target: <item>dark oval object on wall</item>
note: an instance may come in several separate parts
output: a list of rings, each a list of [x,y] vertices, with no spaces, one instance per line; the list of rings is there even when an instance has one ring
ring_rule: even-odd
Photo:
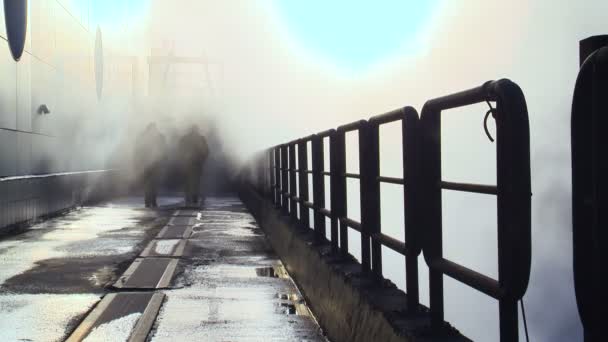
[[[104,65],[103,56],[103,52],[102,35],[101,30],[98,26],[96,34],[94,56],[94,67],[96,87],[97,95],[98,99],[101,99],[102,94],[103,82],[103,73]]]
[[[26,36],[27,26],[27,0],[4,0],[4,13],[7,36],[9,46],[12,56],[15,61],[19,61],[23,53]]]

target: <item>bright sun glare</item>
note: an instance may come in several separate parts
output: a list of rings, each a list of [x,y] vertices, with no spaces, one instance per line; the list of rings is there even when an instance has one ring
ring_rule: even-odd
[[[410,55],[420,51],[424,42],[424,31],[428,26],[441,0],[385,0],[381,1],[359,0],[309,0],[305,1],[275,0],[274,4],[296,44],[300,45],[314,55],[328,61],[332,64],[341,68],[358,70],[365,69],[396,55]]]

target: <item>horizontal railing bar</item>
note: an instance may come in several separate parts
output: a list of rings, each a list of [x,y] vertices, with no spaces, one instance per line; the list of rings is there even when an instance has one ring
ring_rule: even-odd
[[[353,122],[343,125],[339,127],[338,126],[338,131],[341,132],[345,133],[351,131],[357,130],[361,128],[366,122],[365,120],[361,120]]]
[[[360,232],[362,232],[361,223],[346,217],[343,217],[339,219],[341,223]]]
[[[439,186],[443,189],[448,190],[468,192],[484,194],[497,195],[498,191],[496,186],[476,184],[458,183],[441,181]]]
[[[314,203],[308,201],[304,201],[303,203],[304,207],[312,209],[316,209],[314,207]]]
[[[316,171],[312,170],[305,170],[304,173],[311,174],[315,174]],[[322,175],[331,176],[331,172],[325,171],[321,172]]]
[[[314,134],[318,137],[323,138],[328,137],[335,132],[335,129],[330,129]]]
[[[426,102],[424,106],[437,109],[455,108],[474,104],[485,101],[494,101],[493,87],[496,83],[496,81],[488,81],[481,86],[456,93],[433,99]]]
[[[378,182],[388,183],[404,185],[404,179],[402,178],[388,177],[382,176],[377,177],[377,179]]]
[[[348,178],[352,178],[361,179],[360,174],[350,173],[346,173],[345,172],[344,177]]]
[[[325,216],[329,218],[331,218],[331,211],[325,208],[322,208],[318,209],[319,212]]]
[[[430,267],[439,271],[483,293],[496,299],[501,299],[505,293],[496,280],[485,275],[446,259],[443,258],[429,264]]]
[[[372,239],[391,249],[396,252],[405,255],[407,252],[407,248],[406,243],[384,234],[380,233],[372,234]]]
[[[312,140],[313,138],[314,140],[315,135],[313,134],[299,139],[296,141],[299,143],[304,143]]]
[[[384,124],[401,120],[404,118],[404,112],[403,108],[400,108],[386,113],[375,116],[369,119],[370,124],[375,125],[380,125]]]

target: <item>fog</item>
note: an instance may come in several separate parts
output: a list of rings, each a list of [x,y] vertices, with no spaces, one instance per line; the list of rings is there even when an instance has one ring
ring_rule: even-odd
[[[128,30],[104,29],[117,49],[106,52],[106,58],[115,58],[119,54],[135,55],[140,61],[142,95],[120,115],[110,89],[104,88],[104,100],[127,122],[96,146],[105,151],[124,151],[112,154],[113,162],[129,160],[128,151],[134,134],[150,121],[156,121],[165,135],[179,134],[191,123],[199,123],[205,132],[216,135],[216,149],[227,153],[232,164],[244,163],[255,153],[270,146],[407,105],[420,109],[427,99],[478,86],[490,79],[509,78],[520,85],[526,97],[530,119],[532,178],[532,206],[533,262],[529,289],[524,298],[531,338],[535,341],[582,341],[582,331],[574,299],[571,262],[570,145],[570,107],[573,87],[578,70],[578,41],[591,35],[606,33],[608,2],[601,0],[594,1],[538,0],[491,1],[471,0],[438,1],[433,14],[417,36],[421,43],[414,48],[400,49],[364,66],[342,68],[341,62],[309,48],[282,14],[279,1],[156,0],[140,9],[144,13],[131,23]],[[444,193],[444,254],[449,258],[493,277],[497,276],[495,199],[487,196]],[[483,132],[482,123],[486,108],[480,105],[448,112],[443,122],[444,180],[495,184],[495,149]],[[495,301],[446,277],[446,319],[467,336],[478,341],[498,341],[498,305]],[[146,81],[152,76],[146,60],[152,51],[160,55],[200,58],[204,64],[171,67],[168,78],[156,89]],[[399,188],[382,187],[383,227],[388,234],[403,238]],[[398,130],[388,127],[382,131],[383,175],[399,175],[399,152],[394,149],[400,140]],[[403,260],[387,252],[384,267],[388,276],[400,287],[404,287]],[[428,305],[428,285],[425,268],[421,267],[421,300]],[[357,199],[350,191],[355,184],[349,184],[349,216],[357,217]],[[351,143],[348,152],[350,168],[356,168],[356,159],[352,158],[357,143]],[[389,2],[373,2],[379,6],[392,6]],[[343,16],[349,16],[349,5],[345,4]],[[377,17],[360,25],[373,25]]]

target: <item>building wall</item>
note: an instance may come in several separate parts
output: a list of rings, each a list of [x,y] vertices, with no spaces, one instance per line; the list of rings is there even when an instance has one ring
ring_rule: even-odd
[[[93,3],[100,0],[29,0],[27,35],[24,52],[19,62],[14,61],[9,50],[5,25],[4,7],[0,5],[0,213],[0,227],[29,220],[76,204],[73,185],[69,185],[67,192],[58,190],[56,176],[44,177],[28,180],[27,175],[42,175],[75,171],[104,169],[105,151],[96,150],[93,158],[91,151],[96,145],[95,135],[87,132],[98,118],[100,108],[108,108],[107,100],[98,100],[95,87],[94,52],[97,24],[92,20],[95,16]],[[120,88],[125,80],[134,80],[130,58],[104,58],[104,88],[125,94]],[[114,120],[107,120],[97,125],[99,131],[112,130],[112,125],[120,125]],[[36,113],[40,104],[46,104],[52,113],[45,115]],[[71,175],[61,176],[61,184],[74,184]],[[126,86],[130,89],[134,86],[128,81]]]
[[[82,144],[75,146],[74,141],[83,125],[93,119],[96,111],[103,103],[97,99],[95,87],[94,54],[95,35],[97,26],[91,18],[95,17],[93,0],[30,0],[29,8],[27,38],[23,55],[19,63],[13,60],[9,51],[4,22],[4,8],[0,7],[0,177],[104,168],[99,163],[87,162],[82,156]],[[133,79],[131,63],[128,58],[104,58],[104,89],[111,89],[109,82]],[[36,112],[40,104],[46,104],[52,113],[42,116]],[[116,77],[117,73],[127,77]]]

